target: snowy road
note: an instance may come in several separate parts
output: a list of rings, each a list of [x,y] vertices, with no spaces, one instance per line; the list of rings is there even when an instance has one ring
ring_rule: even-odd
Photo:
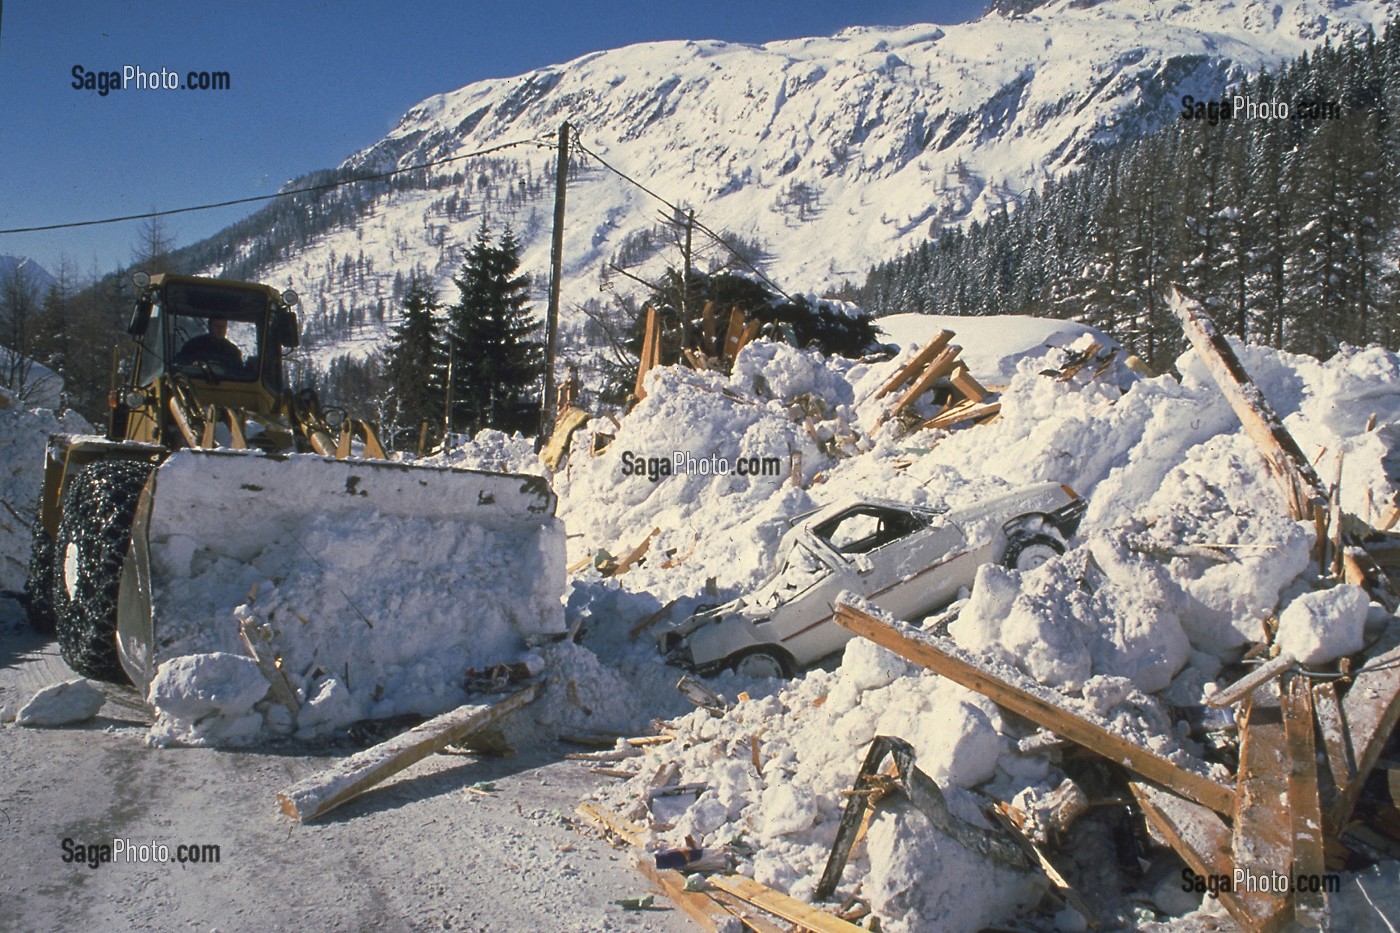
[[[70,729],[0,728],[0,890],[6,891],[0,929],[17,931],[66,929],[147,930],[689,930],[694,928],[680,911],[626,912],[612,902],[648,891],[629,858],[569,821],[593,779],[559,747],[521,751],[512,758],[436,755],[311,826],[294,825],[277,809],[275,791],[328,765],[334,758],[306,755],[304,748],[267,752],[226,752],[200,748],[157,750],[143,744],[150,716],[131,690],[109,689],[109,700],[95,721]],[[29,634],[0,634],[0,705],[13,703],[49,683],[71,677],[52,644]],[[179,846],[218,847],[217,862],[141,864],[118,860],[92,867],[69,858],[86,845],[112,844],[117,838],[135,846],[165,845],[172,860]],[[466,789],[479,780],[495,782],[496,796],[487,798]]]

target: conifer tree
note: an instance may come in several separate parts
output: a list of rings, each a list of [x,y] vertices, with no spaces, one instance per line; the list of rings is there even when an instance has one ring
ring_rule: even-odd
[[[528,308],[529,277],[520,274],[520,242],[508,228],[495,245],[484,220],[455,281],[460,300],[449,309],[449,337],[452,360],[452,429],[477,431],[483,428],[534,433],[538,428],[544,347],[535,337],[541,325]]]
[[[415,429],[426,421],[434,433],[441,425],[444,402],[445,350],[441,326],[436,316],[439,309],[438,295],[423,271],[415,270],[408,280],[403,300],[401,320],[394,330],[388,354],[388,373],[395,410],[395,420],[402,428]]]

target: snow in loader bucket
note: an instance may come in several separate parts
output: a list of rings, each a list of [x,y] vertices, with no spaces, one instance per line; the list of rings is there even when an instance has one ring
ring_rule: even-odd
[[[220,744],[275,734],[323,735],[362,719],[439,712],[464,702],[463,672],[521,656],[532,643],[565,632],[561,598],[564,582],[564,535],[552,492],[543,477],[365,461],[340,461],[313,455],[271,456],[250,452],[192,450],[175,452],[151,474],[138,504],[118,602],[118,651],[124,669],[158,710],[153,740]],[[240,624],[256,632],[261,671],[240,634]]]

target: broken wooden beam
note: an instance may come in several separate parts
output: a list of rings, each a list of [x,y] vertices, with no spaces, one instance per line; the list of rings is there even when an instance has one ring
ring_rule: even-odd
[[[970,402],[982,402],[988,397],[988,391],[972,375],[965,363],[959,362],[952,372],[949,378],[950,384]]]
[[[1288,873],[1293,854],[1288,793],[1288,765],[1284,722],[1278,694],[1273,683],[1266,683],[1254,691],[1240,720],[1240,760],[1236,783],[1236,800],[1231,848],[1234,868],[1258,877],[1270,877]]]
[[[951,330],[941,330],[905,364],[897,372],[875,395],[876,400],[896,391],[926,367],[944,348],[955,334]]]
[[[661,325],[660,318],[653,306],[647,305],[645,309],[645,318],[643,342],[634,389],[634,395],[638,400],[645,399],[644,376],[660,362],[661,340]]]
[[[1290,653],[1284,653],[1256,667],[1253,671],[1234,683],[1206,697],[1206,705],[1213,708],[1222,708],[1240,700],[1253,693],[1259,687],[1277,677],[1296,664],[1296,660]]]
[[[685,878],[678,871],[657,869],[650,855],[644,855],[636,860],[636,868],[642,874],[707,933],[720,933],[731,926],[735,916],[728,908],[716,901],[704,892],[690,891],[685,888]]]
[[[1342,702],[1342,714],[1347,730],[1346,738],[1350,760],[1355,762],[1355,776],[1349,785],[1341,790],[1327,813],[1326,825],[1330,834],[1339,836],[1350,819],[1364,783],[1380,757],[1384,746],[1400,717],[1400,626],[1392,626],[1374,650],[1378,651],[1356,672],[1353,683]]]
[[[942,350],[899,398],[891,409],[887,417],[894,417],[914,402],[933,386],[938,379],[946,376],[952,371],[961,348],[953,344]]]
[[[997,414],[1001,408],[1001,401],[980,403],[966,402],[951,406],[920,425],[920,429],[946,429],[967,421],[971,421]]]
[[[640,544],[615,563],[614,567],[605,575],[612,576],[619,576],[625,573],[647,553],[654,538],[660,534],[661,528],[655,527]]]
[[[740,347],[745,324],[745,314],[739,307],[735,306],[731,310],[724,343],[721,349],[721,357],[726,364],[732,363]]]
[[[1284,897],[1255,890],[1238,890],[1235,885],[1237,878],[1231,854],[1231,832],[1216,813],[1145,782],[1131,780],[1130,788],[1148,822],[1178,854],[1204,886],[1214,883],[1219,900],[1240,924],[1252,933],[1271,933],[1284,927],[1292,917],[1288,901]]]
[[[1306,677],[1292,675],[1283,682],[1282,701],[1289,765],[1287,776],[1288,802],[1291,815],[1292,859],[1289,873],[1294,878],[1321,879],[1326,869],[1325,863],[1323,821],[1318,786],[1318,766],[1315,741],[1316,728],[1312,694]],[[1294,911],[1295,921],[1302,926],[1317,929],[1329,929],[1327,900],[1324,892],[1306,884],[1296,885]]]
[[[1324,680],[1313,687],[1315,714],[1323,740],[1332,788],[1332,800],[1355,781],[1356,768],[1339,698],[1334,683]]]
[[[282,810],[286,815],[304,823],[322,815],[371,788],[388,777],[492,724],[535,699],[541,690],[540,683],[533,683],[516,692],[497,699],[464,705],[427,721],[402,734],[347,758],[332,768],[300,781],[277,795]]]
[[[1315,513],[1325,507],[1328,498],[1321,479],[1258,387],[1251,380],[1233,349],[1198,302],[1185,297],[1173,288],[1169,296],[1169,305],[1179,320],[1191,344],[1242,423],[1248,435],[1259,448],[1271,473],[1282,488],[1292,517],[1301,520],[1313,519]]]
[[[576,811],[597,826],[629,845],[639,847],[645,844],[647,830],[642,826],[611,813],[592,803],[584,802],[579,805]]]
[[[648,629],[670,612],[679,600],[677,596],[636,624],[629,631],[629,637],[634,640],[643,632]]]
[[[762,910],[814,933],[856,933],[862,929],[825,911],[769,888],[754,880],[739,875],[715,875],[708,879],[712,886]]]
[[[975,660],[947,639],[933,639],[902,623],[886,622],[850,605],[839,604],[834,617],[839,624],[908,660],[992,699],[1000,706],[1097,753],[1222,814],[1231,815],[1234,811],[1234,790],[1200,773],[1185,770],[1162,756],[1086,718],[1052,698],[1053,690],[1013,685],[980,667]]]

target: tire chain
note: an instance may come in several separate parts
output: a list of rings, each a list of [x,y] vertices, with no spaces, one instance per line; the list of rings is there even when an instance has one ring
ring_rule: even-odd
[[[59,646],[64,659],[79,675],[117,682],[127,680],[117,657],[115,638],[117,593],[138,497],[152,467],[139,461],[109,461],[92,464],[75,477],[70,500],[65,502],[58,541],[54,551],[54,598]],[[67,547],[76,542],[80,554],[74,598],[70,600],[64,579]]]

